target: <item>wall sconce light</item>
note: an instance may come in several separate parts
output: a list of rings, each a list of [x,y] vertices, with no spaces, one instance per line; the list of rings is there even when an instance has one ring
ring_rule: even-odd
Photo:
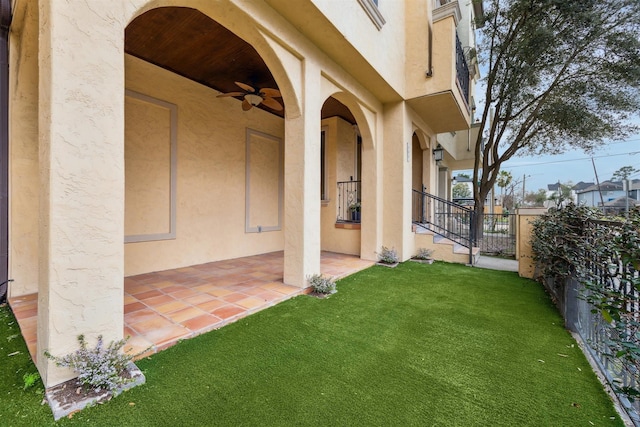
[[[433,151],[434,158],[436,162],[439,162],[443,160],[444,158],[444,148],[440,145],[438,145]]]

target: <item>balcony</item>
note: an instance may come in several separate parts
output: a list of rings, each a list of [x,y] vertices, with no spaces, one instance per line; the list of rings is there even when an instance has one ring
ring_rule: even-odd
[[[447,133],[438,135],[438,142],[445,150],[444,164],[452,170],[458,170],[473,169],[475,161],[475,150],[476,144],[480,130],[479,124],[474,124],[468,129],[457,131],[454,135]]]
[[[427,71],[426,77],[419,69],[409,64],[408,71],[411,75],[407,77],[408,85],[407,103],[427,122],[436,133],[451,132],[469,128],[471,118],[469,101],[470,97],[470,78],[468,65],[465,58],[463,48],[457,36],[456,29],[461,16],[458,1],[443,2],[436,2],[436,7],[433,11],[432,39],[428,43],[427,53],[408,53],[412,62],[423,60],[423,69]],[[429,46],[431,51],[429,56]]]

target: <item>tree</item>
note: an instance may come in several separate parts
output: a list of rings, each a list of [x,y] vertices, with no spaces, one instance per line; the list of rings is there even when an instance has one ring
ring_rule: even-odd
[[[611,181],[621,181],[626,179],[631,175],[635,173],[640,171],[632,166],[623,166],[615,172],[614,172],[612,176]]]
[[[452,198],[455,199],[466,199],[471,197],[472,193],[469,187],[466,183],[456,183],[452,188]]]
[[[548,200],[553,201],[557,207],[563,206],[566,203],[572,201],[572,190],[573,184],[570,180],[569,182],[563,183],[558,182],[558,189],[554,193],[549,196]]]
[[[544,189],[539,189],[535,192],[527,192],[524,200],[528,205],[533,206],[537,206],[542,207],[547,199],[546,192]]]
[[[501,188],[501,202],[504,206],[504,190],[511,182],[513,178],[512,174],[510,172],[502,170],[503,171],[500,171],[496,180],[496,184]]]
[[[544,153],[559,153],[571,147],[590,151],[607,139],[621,139],[638,130],[629,120],[640,108],[640,38],[640,3],[636,0],[589,0],[573,1],[551,0],[484,0],[485,12],[478,50],[480,61],[486,68],[484,105],[480,122],[481,131],[475,146],[476,164],[473,175],[475,207],[478,221],[482,221],[484,201],[496,182],[502,164],[517,153],[537,154]]]

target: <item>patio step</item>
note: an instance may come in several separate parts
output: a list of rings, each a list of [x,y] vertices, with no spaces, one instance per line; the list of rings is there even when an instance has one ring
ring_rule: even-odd
[[[415,240],[415,248],[423,248],[432,249],[434,259],[449,262],[464,264],[469,264],[469,249],[442,236],[438,235],[427,229],[419,227],[414,224],[413,229]],[[472,263],[476,264],[480,256],[480,249],[475,246],[472,250]]]

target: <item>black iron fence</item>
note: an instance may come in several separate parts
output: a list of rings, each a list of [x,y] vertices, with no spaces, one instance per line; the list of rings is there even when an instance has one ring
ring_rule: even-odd
[[[433,232],[465,247],[469,248],[469,261],[471,264],[473,259],[474,235],[474,211],[466,207],[424,192],[413,190],[412,217],[413,224]]]
[[[361,223],[361,181],[345,181],[337,183],[337,222],[344,222]]]
[[[640,293],[637,288],[640,283],[639,273],[631,263],[624,264],[620,253],[603,251],[597,242],[611,239],[623,232],[621,222],[589,220],[586,225],[585,231],[586,247],[584,255],[585,262],[579,278],[577,273],[560,287],[550,281],[546,283],[565,319],[567,328],[578,334],[585,344],[585,348],[591,356],[604,376],[616,392],[620,401],[635,425],[640,427],[640,399],[629,399],[624,391],[630,389],[638,389],[640,385],[640,361],[620,356],[619,347],[620,339],[623,335],[628,345],[640,346]],[[625,311],[630,318],[610,321],[605,320],[602,313],[588,302],[593,292],[584,283],[610,294],[612,300],[623,301]]]
[[[482,254],[504,256],[511,256],[515,257],[516,251],[516,214],[504,213],[502,214],[483,214],[483,225],[482,232],[477,234],[477,239],[476,243]]]

